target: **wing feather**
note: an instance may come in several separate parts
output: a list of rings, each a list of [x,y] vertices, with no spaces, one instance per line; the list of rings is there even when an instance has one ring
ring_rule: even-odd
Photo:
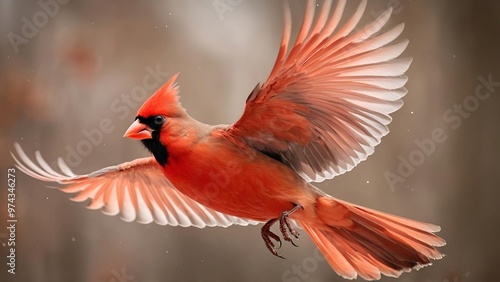
[[[34,178],[49,182],[55,182],[66,185],[58,189],[67,193],[79,193],[70,200],[81,202],[91,199],[87,209],[101,209],[105,215],[120,215],[121,219],[128,222],[136,220],[140,223],[148,223],[155,222],[161,225],[184,226],[182,227],[193,226],[201,228],[207,226],[219,226],[226,227],[234,224],[241,225],[257,224],[258,222],[227,215],[208,208],[186,196],[177,190],[162,173],[160,167],[152,157],[139,159],[118,165],[104,168],[86,175],[75,175],[60,157],[58,162],[61,173],[57,172],[48,165],[39,152],[35,153],[36,164],[25,153],[16,142],[15,147],[17,155],[11,153],[19,170]]]
[[[274,66],[268,78],[261,87],[257,86],[247,100],[245,110],[241,118],[228,129],[229,134],[242,139],[258,150],[279,155],[284,162],[292,167],[306,180],[319,182],[349,171],[374,152],[374,148],[389,131],[387,126],[392,120],[390,115],[401,107],[403,103],[401,99],[407,92],[404,86],[408,79],[404,75],[411,63],[411,58],[399,58],[408,45],[408,40],[394,42],[403,31],[404,25],[400,24],[383,32],[393,10],[388,9],[372,22],[361,28],[357,28],[366,8],[367,0],[362,0],[353,14],[344,24],[339,26],[346,4],[345,0],[338,1],[334,12],[330,12],[332,5],[332,0],[325,0],[314,23],[315,0],[308,0],[305,15],[296,40],[290,45],[291,21],[289,7],[285,5],[285,24],[279,52]]]

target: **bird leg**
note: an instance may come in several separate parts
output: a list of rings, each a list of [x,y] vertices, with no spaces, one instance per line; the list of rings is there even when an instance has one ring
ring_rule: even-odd
[[[293,246],[298,247],[293,241],[290,235],[292,235],[297,239],[299,239],[299,233],[291,227],[291,224],[289,218],[290,215],[299,209],[302,208],[300,205],[295,205],[291,210],[282,212],[282,213],[279,218],[280,228],[284,240],[290,242]]]
[[[267,222],[261,229],[261,234],[266,246],[271,253],[276,256],[284,259],[285,258],[277,253],[277,249],[281,248],[282,244],[281,240],[278,235],[272,232],[270,229],[275,222],[279,220],[280,227],[279,228],[284,240],[292,243],[292,245],[297,246],[293,241],[290,235],[292,235],[297,239],[299,239],[299,233],[292,228],[290,221],[289,216],[303,207],[299,205],[295,205],[291,210],[282,212],[279,218],[272,219]],[[272,239],[280,244],[277,248]]]

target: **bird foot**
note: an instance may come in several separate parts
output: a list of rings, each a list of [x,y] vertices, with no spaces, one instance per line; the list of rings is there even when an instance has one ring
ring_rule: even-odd
[[[271,219],[263,226],[261,230],[261,234],[266,246],[271,253],[276,256],[283,259],[285,258],[277,253],[277,249],[281,248],[282,244],[280,237],[271,231],[270,229],[275,222],[279,220],[279,229],[282,235],[284,240],[289,242],[295,247],[299,246],[295,244],[291,236],[296,237],[294,238],[299,239],[299,234],[296,230],[292,228],[290,221],[289,216],[302,207],[299,205],[295,205],[291,210],[282,212],[279,218]],[[275,242],[280,244],[276,246]]]

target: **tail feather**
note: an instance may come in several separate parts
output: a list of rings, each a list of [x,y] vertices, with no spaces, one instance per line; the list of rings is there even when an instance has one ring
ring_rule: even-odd
[[[432,234],[421,234],[421,232],[416,232],[411,230],[405,229],[397,225],[386,224],[384,221],[377,221],[376,218],[372,218],[370,223],[378,224],[380,233],[388,237],[393,238],[398,242],[405,242],[409,246],[428,257],[434,259],[439,259],[443,257],[441,253],[434,248],[434,246],[442,246],[444,243],[442,239]],[[367,218],[359,218],[355,221],[361,222]]]
[[[381,223],[374,221],[368,222],[371,224],[367,226],[362,225],[365,219],[357,217],[356,222],[361,225],[366,229],[358,228],[353,235],[359,239],[364,241],[368,239],[367,245],[371,243],[377,246],[387,247],[388,249],[383,249],[386,251],[391,249],[391,247],[396,248],[400,248],[402,252],[409,249],[409,253],[405,253],[403,257],[408,258],[416,250],[425,256],[424,261],[429,257],[435,259],[441,258],[442,254],[438,252],[435,248],[428,244],[428,243],[416,240],[410,233],[406,234],[402,233],[397,226],[385,226]],[[403,242],[406,244],[401,244]]]
[[[356,271],[353,266],[343,255],[335,243],[330,240],[322,231],[304,223],[300,222],[302,226],[310,236],[331,266],[339,275],[345,278],[352,279],[356,277]]]
[[[342,232],[336,233],[328,233],[323,231],[327,238],[330,237],[330,241],[334,242],[339,245],[342,254],[353,266],[355,268],[358,275],[368,280],[375,280],[380,279],[380,271],[371,263],[370,259],[365,252],[360,251],[360,245],[356,241],[349,238],[343,238]]]
[[[353,204],[348,202],[337,199],[334,200],[341,204],[343,204],[347,207],[351,209],[357,209],[362,211],[365,213],[373,214],[382,219],[384,219],[392,222],[419,230],[430,232],[438,232],[442,229],[438,226],[433,224],[421,222],[414,220],[383,212]]]
[[[313,223],[299,221],[318,247],[334,270],[340,275],[345,278],[353,279],[359,276],[367,280],[379,280],[382,274],[393,277],[398,277],[404,272],[408,272],[431,264],[431,259],[439,259],[444,256],[435,247],[446,245],[446,241],[432,233],[441,230],[438,226],[400,217],[355,205],[330,197],[319,197],[316,204],[316,214],[319,220]]]
[[[367,228],[357,227],[351,230],[343,229],[339,232],[344,240],[350,241],[352,245],[359,245],[360,247],[358,251],[365,252],[367,251],[379,260],[383,261],[393,267],[395,266],[404,270],[415,266],[415,262],[418,262],[422,264],[427,264],[430,262],[427,257],[415,252],[415,250],[401,243],[396,241],[391,237],[385,237],[384,234]]]

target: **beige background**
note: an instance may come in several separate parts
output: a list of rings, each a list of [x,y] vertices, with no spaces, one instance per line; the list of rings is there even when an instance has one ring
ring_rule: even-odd
[[[59,156],[64,157],[87,139],[81,130],[96,130],[102,120],[109,119],[115,130],[105,134],[73,168],[76,173],[84,173],[148,154],[141,144],[121,138],[145,97],[127,107],[121,97],[142,84],[148,68],[157,68],[170,75],[180,71],[181,101],[192,116],[206,123],[231,123],[238,118],[244,107],[244,100],[257,82],[265,80],[277,53],[282,24],[281,1],[218,0],[214,2],[233,4],[223,13],[217,12],[212,1],[71,1],[60,8],[16,53],[8,37],[11,32],[22,36],[23,16],[33,23],[33,15],[44,10],[34,1],[5,0],[0,3],[0,127],[1,208],[0,215],[0,281],[277,281],[294,277],[300,281],[342,281],[326,263],[314,259],[314,246],[304,234],[297,249],[287,244],[281,251],[288,259],[282,260],[269,255],[260,236],[260,227],[242,227],[197,229],[128,223],[84,208],[85,204],[70,202],[67,194],[43,188],[45,184],[17,172],[17,275],[6,274],[6,189],[6,171],[13,163],[9,153],[18,141],[31,157],[39,149],[50,164]],[[498,171],[500,115],[500,87],[491,88],[492,93],[475,106],[473,96],[479,83],[478,76],[500,82],[500,2],[496,1],[370,1],[364,19],[366,23],[389,5],[395,5],[394,15],[389,24],[407,23],[403,36],[411,41],[403,56],[413,56],[404,108],[394,114],[390,133],[377,148],[376,153],[351,172],[320,185],[325,191],[343,199],[389,212],[442,225],[441,235],[449,242],[442,250],[448,255],[429,268],[403,275],[398,281],[496,281],[500,256],[499,175]],[[401,160],[417,156],[419,149],[415,142],[430,138],[437,127],[447,136],[403,181],[391,186],[384,177],[388,172],[397,173]],[[301,24],[304,3],[291,0],[295,29]],[[283,274],[304,263],[309,271],[302,277]],[[465,100],[469,109],[460,114],[454,112]],[[348,3],[348,11],[353,10],[358,1]],[[113,111],[112,106],[125,108]]]

